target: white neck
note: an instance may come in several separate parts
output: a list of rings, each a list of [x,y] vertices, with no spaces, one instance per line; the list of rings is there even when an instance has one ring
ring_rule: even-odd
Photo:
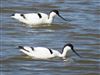
[[[71,48],[67,46],[67,47],[64,48],[62,53],[61,56],[61,57],[65,57],[68,51],[72,49]]]
[[[56,16],[56,13],[52,12],[51,12],[48,17],[48,22],[50,22],[50,24],[53,20],[54,16]]]

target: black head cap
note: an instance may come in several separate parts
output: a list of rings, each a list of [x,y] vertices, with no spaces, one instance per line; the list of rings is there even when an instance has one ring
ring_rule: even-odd
[[[53,10],[50,12],[54,12],[58,15],[59,15],[59,11],[57,10]]]
[[[74,49],[74,46],[70,43],[67,44],[63,47],[66,48],[64,47],[69,46],[74,53],[78,56],[81,57]]]
[[[73,51],[74,47],[71,43],[69,43],[64,46],[64,47],[69,46]]]
[[[60,15],[58,10],[53,10],[49,13],[54,12],[61,18],[66,21],[68,21]]]

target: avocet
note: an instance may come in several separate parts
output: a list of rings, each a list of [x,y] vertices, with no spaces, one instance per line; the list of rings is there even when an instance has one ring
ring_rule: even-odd
[[[68,51],[71,50],[77,55],[80,57],[81,57],[74,49],[73,45],[69,43],[70,44],[66,44],[62,49],[62,53],[59,52],[59,51],[47,48],[43,47],[34,47],[22,46],[18,46],[18,47],[20,50],[21,51],[27,55],[33,58],[34,59],[48,59],[58,57],[63,59],[66,60],[66,56]]]
[[[42,24],[51,24],[53,20],[54,16],[58,15],[59,17],[66,21],[68,21],[62,17],[59,13],[58,10],[53,10],[48,14],[50,15],[48,15],[44,13],[39,12],[37,13],[29,13],[25,14],[19,13],[12,14],[12,16],[11,17],[17,20],[19,20],[19,21],[29,25],[33,25]]]

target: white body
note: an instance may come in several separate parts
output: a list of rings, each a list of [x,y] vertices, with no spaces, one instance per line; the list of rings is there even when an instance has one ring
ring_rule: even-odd
[[[28,55],[29,56],[31,56],[33,58],[42,59],[46,59],[55,57],[59,55],[60,57],[60,53],[57,51],[53,50],[52,49],[53,53],[52,55],[49,50],[47,48],[41,47],[35,47],[33,52],[31,49],[28,49],[29,52],[26,51],[22,49],[19,51],[21,51]],[[25,47],[23,48],[27,48],[29,47]]]
[[[53,20],[53,17],[57,14],[53,12],[52,12],[48,15],[44,13],[40,13],[39,11],[40,17],[41,15],[41,19],[38,14],[38,13],[33,13],[23,14],[25,18],[24,19],[22,15],[21,17],[21,13],[16,13],[12,16],[11,17],[17,20],[19,20],[19,21],[29,25],[33,25],[42,24],[51,24]]]
[[[73,45],[69,43],[65,45],[62,49],[62,53],[59,52],[59,51],[47,48],[43,47],[33,47],[23,46],[19,46],[20,51],[21,51],[27,55],[35,59],[46,59],[58,57],[64,59],[66,59],[67,52],[70,50],[72,50],[77,56],[81,57],[74,49]]]
[[[65,58],[67,51],[71,49],[70,47],[65,47],[62,53],[62,54],[58,51],[56,50],[50,49],[43,47],[33,47],[35,48],[25,46],[22,48],[20,48],[20,52],[21,51],[27,55],[33,58],[34,59],[46,59],[53,58],[57,57],[65,59]],[[33,49],[34,49],[34,50],[33,51]],[[51,50],[51,53],[50,51]]]

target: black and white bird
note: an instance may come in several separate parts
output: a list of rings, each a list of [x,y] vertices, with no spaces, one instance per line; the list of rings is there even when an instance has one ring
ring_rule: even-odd
[[[62,49],[62,53],[60,53],[60,52],[56,50],[43,47],[34,47],[22,46],[18,46],[18,47],[20,50],[21,51],[27,55],[33,58],[34,59],[48,59],[57,57],[61,58],[65,60],[66,58],[67,52],[70,50],[72,50],[77,56],[81,57],[74,49],[73,45],[69,43],[65,45]]]
[[[48,14],[50,15],[48,15],[44,13],[39,12],[37,13],[29,13],[25,14],[19,13],[12,14],[12,16],[11,17],[17,20],[19,20],[19,21],[29,25],[33,25],[44,24],[51,24],[53,22],[53,18],[57,15],[63,19],[63,20],[68,21],[62,17],[59,13],[58,10],[53,10]]]

